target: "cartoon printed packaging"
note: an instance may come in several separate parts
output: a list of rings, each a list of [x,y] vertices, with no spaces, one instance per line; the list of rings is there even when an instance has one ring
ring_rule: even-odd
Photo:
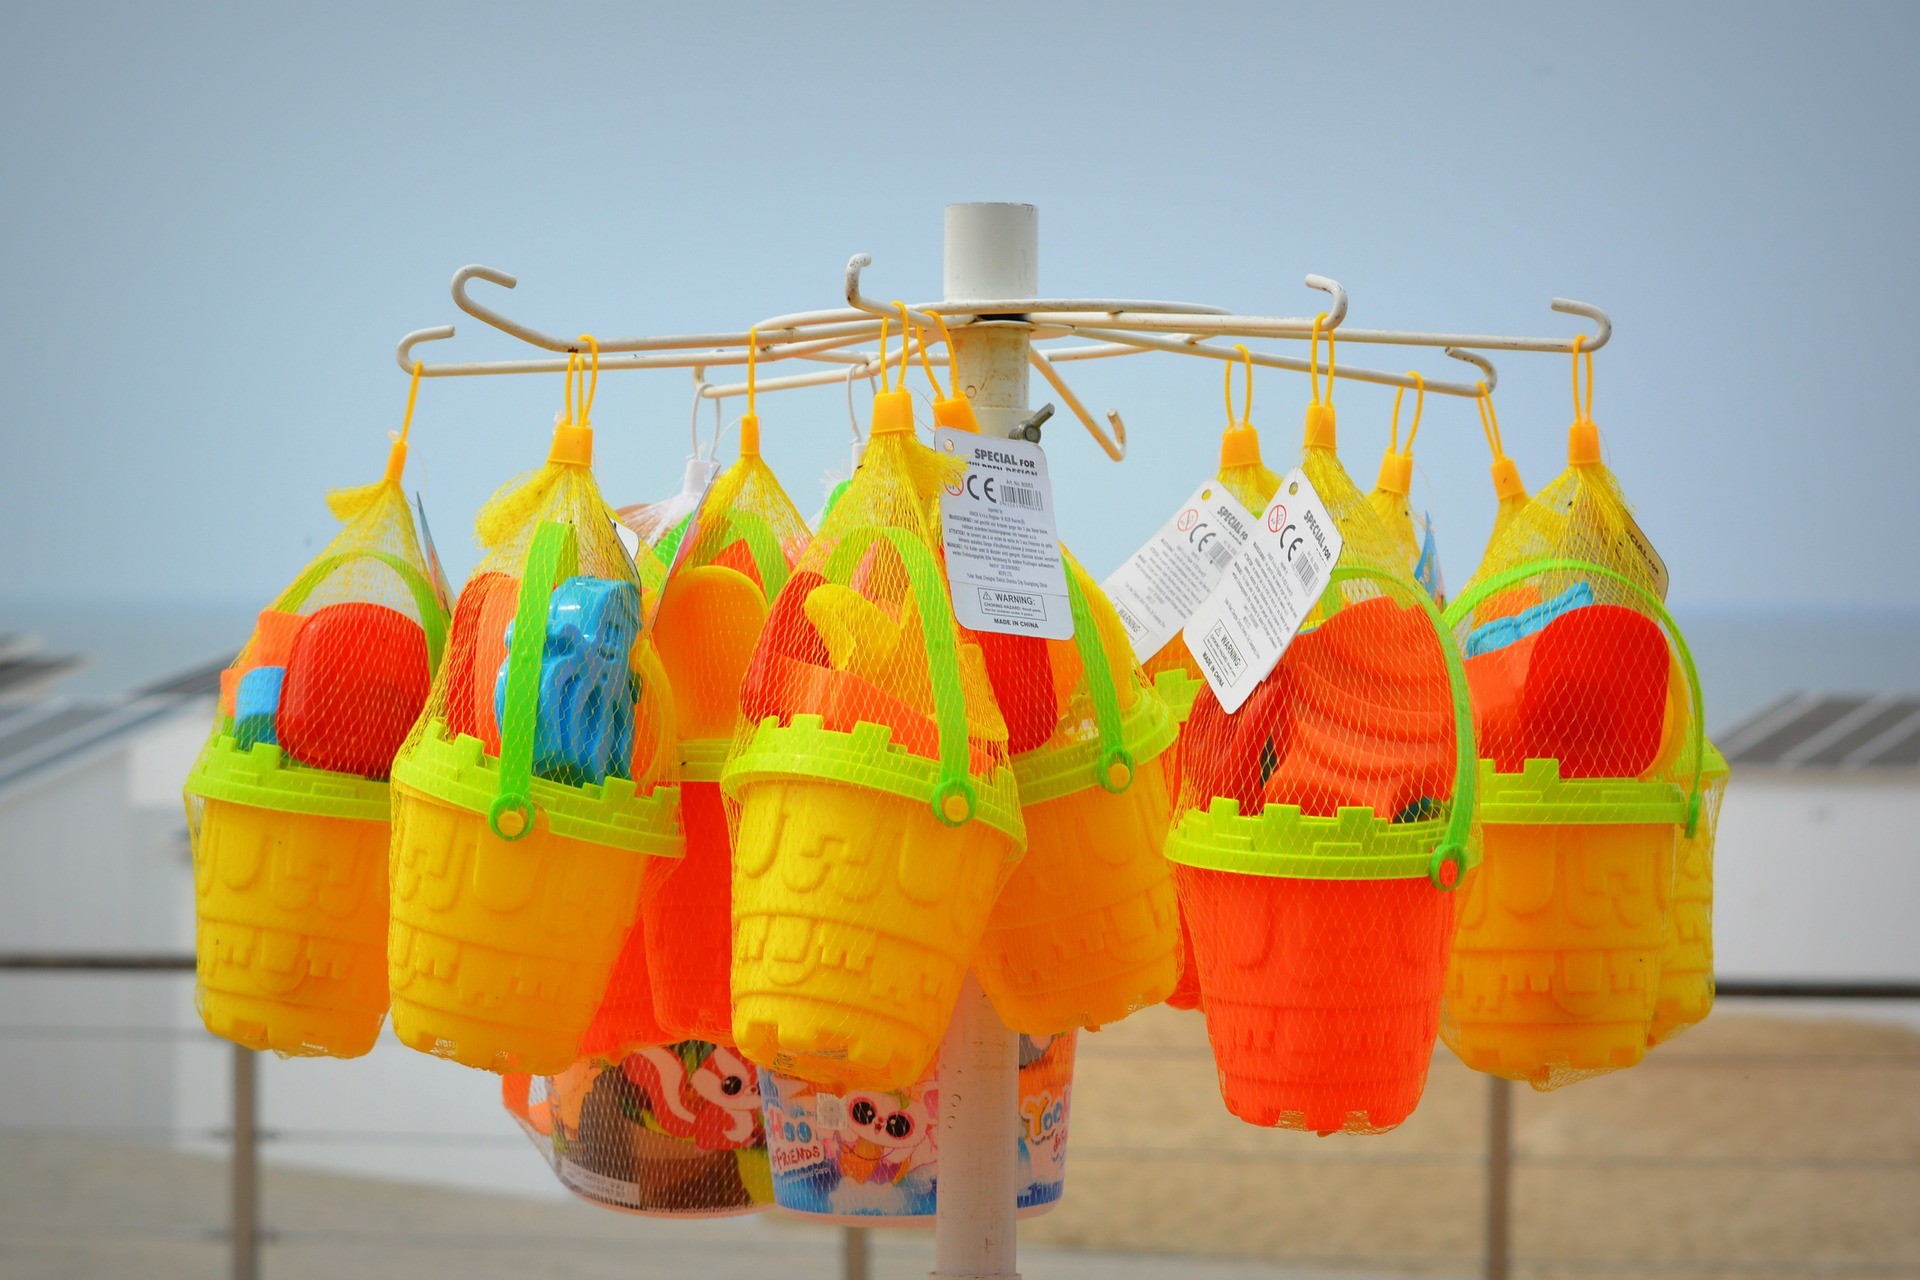
[[[562,1184],[585,1200],[624,1212],[663,1217],[718,1217],[755,1212],[773,1201],[757,1069],[726,1048],[699,1041],[687,1041],[633,1052],[614,1065],[584,1059],[557,1077],[504,1076],[502,1102],[546,1156]]]
[[[770,1071],[760,1073],[774,1201],[782,1209],[816,1219],[870,1225],[929,1223],[937,1206],[939,1096],[936,1061],[923,1078],[904,1090],[857,1089],[838,1095],[827,1088]],[[1062,1196],[1076,1032],[1054,1037],[1020,1036],[1019,1099],[1013,1129],[1019,1152],[1016,1207],[1022,1218],[1047,1212]]]

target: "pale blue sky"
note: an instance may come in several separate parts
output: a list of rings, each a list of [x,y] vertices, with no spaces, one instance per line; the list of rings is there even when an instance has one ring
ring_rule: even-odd
[[[521,275],[506,309],[548,330],[613,334],[740,327],[770,313],[833,304],[846,256],[873,253],[872,292],[926,298],[939,290],[940,206],[956,199],[1020,199],[1040,204],[1045,292],[1175,297],[1282,315],[1315,307],[1299,276],[1326,272],[1352,290],[1352,324],[1571,334],[1547,298],[1571,294],[1610,308],[1617,336],[1600,360],[1596,411],[1614,463],[1671,566],[1677,605],[1920,609],[1913,491],[1920,461],[1907,382],[1916,336],[1920,10],[1904,5],[1076,5],[380,6],[18,5],[0,7],[0,349],[4,363],[0,597],[266,598],[331,532],[322,490],[374,478],[406,394],[391,348],[407,329],[462,319],[462,336],[435,355],[505,356],[511,344],[457,313],[445,293],[453,269],[478,260]],[[1049,434],[1067,538],[1103,574],[1210,468],[1222,414],[1216,365],[1150,356],[1074,370],[1083,399],[1125,411],[1136,441],[1128,463],[1110,466],[1074,427]],[[560,390],[558,377],[441,381],[422,389],[412,470],[453,570],[471,565],[471,513],[499,481],[540,461]],[[690,396],[684,373],[609,376],[598,408],[602,484],[617,502],[661,496],[681,471]],[[1492,515],[1484,449],[1470,404],[1434,399],[1421,437],[1422,487],[1453,582],[1470,572]],[[1534,485],[1560,469],[1569,404],[1564,358],[1506,356],[1498,402],[1510,449]],[[764,403],[768,453],[805,510],[846,448],[844,400],[831,388]],[[1342,453],[1364,486],[1377,466],[1391,393],[1342,386]],[[1274,460],[1294,453],[1306,391],[1300,378],[1263,372],[1254,409]],[[1443,356],[1348,348],[1342,355],[1452,375]]]

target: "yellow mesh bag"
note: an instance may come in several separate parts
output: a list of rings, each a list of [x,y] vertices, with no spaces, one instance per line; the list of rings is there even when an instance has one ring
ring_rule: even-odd
[[[1603,463],[1591,414],[1591,365],[1585,402],[1579,396],[1578,351],[1569,469],[1514,514],[1448,615],[1461,647],[1473,701],[1486,858],[1465,896],[1449,974],[1443,1036],[1467,1065],[1547,1089],[1638,1063],[1648,1045],[1705,1015],[1710,999],[1711,828],[1725,767],[1702,737],[1702,691],[1684,640],[1661,601],[1666,575]],[[1676,868],[1684,857],[1689,871],[1684,925],[1676,917]],[[1669,955],[1675,964],[1670,988],[1661,979]]]
[[[425,557],[400,483],[419,375],[417,366],[405,423],[379,482],[328,496],[342,529],[258,619],[255,630],[223,677],[216,722],[184,785],[196,883],[197,1004],[208,1030],[242,1045],[293,1055],[357,1056],[370,1050],[387,1011],[388,991],[382,955],[387,929],[388,780],[395,754],[422,707],[446,641],[447,605]]]
[[[761,1065],[835,1087],[899,1088],[915,1080],[935,1053],[1002,882],[1026,843],[1002,720],[979,639],[954,621],[942,555],[937,498],[955,466],[914,439],[911,394],[891,389],[876,396],[869,444],[861,465],[774,601],[742,689],[742,718],[721,778],[733,837],[733,1037],[745,1056]]]
[[[551,1077],[510,1074],[502,1078],[502,1103],[547,1160],[561,1184],[582,1199],[599,1206],[649,1217],[698,1218],[733,1216],[759,1211],[774,1200],[758,1072],[730,1049],[696,1040],[640,1048],[612,1062],[584,1060]]]
[[[678,534],[676,561],[651,633],[675,696],[686,854],[644,912],[646,964],[659,1026],[673,1039],[733,1043],[730,994],[732,849],[720,791],[720,773],[740,714],[740,691],[772,601],[781,592],[812,535],[760,451],[760,421],[753,409],[754,360],[749,356],[749,410],[740,423],[740,458],[713,482],[692,519]]]
[[[1430,597],[1414,580],[1400,548],[1334,454],[1334,412],[1315,387],[1301,468],[1342,537],[1341,549],[1304,624],[1268,675],[1235,712],[1226,713],[1210,688],[1201,689],[1185,731],[1183,785],[1166,849],[1190,931],[1210,1041],[1228,1109],[1249,1123],[1325,1132],[1382,1132],[1404,1121],[1420,1100],[1431,1055],[1455,913],[1451,893],[1476,857],[1472,733],[1459,657]],[[1290,500],[1285,480],[1267,513]]]
[[[592,391],[584,379],[577,418],[570,369],[567,413],[556,428],[547,465],[499,490],[480,512],[475,529],[485,554],[457,604],[446,658],[418,723],[395,764],[389,962],[395,1031],[409,1047],[485,1069],[553,1075],[574,1063],[637,913],[681,853],[677,788],[634,773],[637,709],[649,684],[641,628],[641,581],[590,470]]]

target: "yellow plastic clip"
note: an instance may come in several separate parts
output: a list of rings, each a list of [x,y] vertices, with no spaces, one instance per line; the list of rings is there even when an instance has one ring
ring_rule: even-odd
[[[391,445],[382,483],[400,483],[408,453],[408,440],[423,369],[422,361],[416,360],[412,371],[410,389],[401,431]]]
[[[1479,410],[1485,435],[1494,459],[1490,470],[1496,495],[1499,500],[1525,496],[1525,488],[1515,462],[1505,454],[1496,415],[1492,404],[1490,391],[1484,382],[1478,382],[1476,404]]]
[[[947,350],[950,373],[950,392],[943,396],[926,350],[925,335],[916,327],[915,331],[921,363],[934,392],[933,419],[936,426],[978,433],[979,425],[971,401],[961,392],[958,375],[957,360],[950,331],[942,315],[936,312],[934,317],[940,328],[942,340]]]
[[[757,326],[750,328],[747,365],[747,411],[739,421],[739,452],[741,458],[759,457],[760,451],[760,421],[756,409],[757,367]]]
[[[1570,465],[1591,465],[1600,463],[1602,459],[1598,428],[1592,418],[1593,374],[1593,359],[1591,351],[1583,351],[1585,335],[1577,335],[1572,344],[1572,378],[1575,419],[1570,428],[1568,457]],[[1584,354],[1586,365],[1586,389],[1583,403],[1581,389],[1581,359]]]
[[[896,389],[889,386],[887,373],[889,363],[887,343],[890,319],[883,316],[880,334],[879,358],[882,390],[874,394],[869,438],[897,434],[912,435],[914,428],[912,395],[903,388]],[[903,333],[903,365],[905,357],[904,344],[907,337]]]
[[[1417,394],[1415,411],[1404,452],[1399,447],[1399,416],[1405,388],[1401,387],[1396,390],[1391,427],[1390,446],[1383,458],[1376,485],[1378,489],[1405,497],[1410,493],[1413,470],[1412,450],[1423,415],[1424,403],[1424,377],[1416,370],[1409,370],[1409,376],[1415,380]]]
[[[589,467],[592,461],[593,435],[590,423],[590,412],[597,390],[599,355],[597,340],[589,333],[579,337],[590,349],[590,379],[586,359],[577,352],[569,352],[566,388],[566,413],[563,421],[556,425],[548,462]],[[575,376],[580,381],[577,414],[575,403]]]
[[[1311,402],[1306,410],[1304,428],[1304,445],[1309,448],[1335,449],[1337,444],[1336,416],[1333,401],[1333,387],[1335,363],[1334,336],[1331,328],[1326,329],[1328,352],[1326,371],[1326,396],[1322,399],[1318,355],[1320,336],[1329,314],[1322,312],[1314,318],[1311,335],[1310,358]]]

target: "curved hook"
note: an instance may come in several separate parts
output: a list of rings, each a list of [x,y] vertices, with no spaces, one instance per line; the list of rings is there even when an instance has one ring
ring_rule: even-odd
[[[861,273],[873,261],[867,253],[857,253],[850,258],[847,264],[844,282],[844,296],[848,305],[869,314],[884,318],[897,318],[900,308],[890,304],[883,304],[865,296],[861,291]],[[907,307],[907,316],[916,324],[931,328],[938,327],[939,321],[931,314]]]
[[[1589,353],[1597,351],[1605,346],[1610,339],[1612,330],[1611,322],[1606,312],[1597,306],[1572,299],[1554,298],[1551,302],[1552,310],[1559,313],[1577,315],[1593,320],[1598,327],[1597,332],[1581,344],[1581,350]]]
[[[416,330],[404,336],[396,349],[396,358],[403,372],[413,375],[415,359],[412,353],[414,347],[420,343],[451,338],[456,333],[453,325],[444,325]]]
[[[1126,452],[1127,436],[1124,422],[1117,410],[1109,410],[1107,416],[1113,432],[1111,437],[1102,429],[1082,403],[1060,376],[1050,360],[1038,348],[1029,347],[1029,360],[1066,404],[1110,459],[1117,462],[1123,460]]]
[[[1324,327],[1328,329],[1337,329],[1346,317],[1348,309],[1348,294],[1340,283],[1328,277],[1310,273],[1304,277],[1304,282],[1308,287],[1328,293],[1332,298],[1333,304],[1327,313],[1327,321]]]
[[[466,291],[467,281],[478,278],[511,290],[517,286],[517,278],[507,273],[479,264],[471,264],[458,270],[452,279],[451,292],[454,301],[462,310],[489,325],[532,345],[558,352],[577,352],[585,349],[579,340],[548,334],[514,321],[469,297]]]
[[[1475,352],[1462,348],[1449,346],[1442,349],[1444,354],[1475,366],[1481,370],[1484,376],[1482,380],[1490,393],[1497,387],[1497,372],[1491,361]]]

